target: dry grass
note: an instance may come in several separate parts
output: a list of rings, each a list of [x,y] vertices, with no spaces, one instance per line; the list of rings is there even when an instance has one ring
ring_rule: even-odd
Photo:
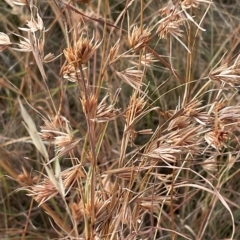
[[[0,163],[0,239],[102,239],[106,240],[135,239],[240,239],[239,222],[240,212],[239,193],[239,149],[240,111],[238,90],[240,85],[239,24],[240,3],[236,1],[184,0],[180,1],[140,1],[22,0],[4,0],[0,6],[1,30],[0,34],[1,134]]]

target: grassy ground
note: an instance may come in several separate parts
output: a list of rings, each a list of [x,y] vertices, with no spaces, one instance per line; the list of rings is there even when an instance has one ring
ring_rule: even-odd
[[[5,0],[0,2],[0,135],[0,239],[102,239],[106,240],[125,239],[194,239],[201,240],[240,239],[239,148],[240,111],[239,100],[240,70],[240,1],[215,0],[149,1],[139,0],[132,1],[44,0]]]

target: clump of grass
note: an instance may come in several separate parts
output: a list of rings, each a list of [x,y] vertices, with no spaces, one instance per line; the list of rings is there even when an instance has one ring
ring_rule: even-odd
[[[19,0],[12,2],[4,0],[13,10],[19,13],[19,30],[7,18],[3,24],[5,31],[0,33],[0,52],[14,64],[12,68],[2,67],[1,80],[4,104],[9,103],[6,109],[11,124],[6,123],[7,119],[3,119],[1,150],[3,156],[0,160],[1,174],[1,213],[4,220],[0,224],[4,239],[47,239],[223,239],[236,239],[240,236],[236,230],[239,207],[237,199],[238,180],[239,138],[240,107],[237,103],[240,78],[240,55],[237,51],[238,39],[230,51],[226,52],[228,41],[222,44],[222,38],[214,29],[219,23],[212,18],[232,17],[231,28],[236,29],[234,17],[225,9],[225,5],[206,0],[156,2],[132,1],[124,3],[100,2],[97,6],[92,1],[51,1],[47,2]],[[20,74],[15,73],[15,66],[22,70]],[[10,82],[12,73],[16,80]]]

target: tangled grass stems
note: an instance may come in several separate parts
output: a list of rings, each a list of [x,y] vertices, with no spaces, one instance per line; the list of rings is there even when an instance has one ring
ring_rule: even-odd
[[[237,29],[238,19],[228,12],[223,0],[219,3],[205,0],[145,2],[132,1],[125,3],[78,1],[48,1],[4,0],[9,16],[18,13],[16,22],[5,18],[2,24],[4,31],[0,33],[0,46],[1,56],[6,62],[0,67],[2,99],[0,107],[7,105],[2,112],[2,139],[0,151],[1,189],[0,213],[4,220],[0,225],[0,236],[6,239],[14,238],[63,239],[105,240],[128,239],[238,239],[240,235],[236,229],[239,207],[238,200],[238,183],[240,111],[238,92],[240,76],[240,56],[237,48],[240,38],[228,38],[234,43],[231,51],[225,52],[228,46],[222,43],[220,32],[215,30],[216,40],[214,47],[208,33],[221,23],[226,33],[231,34],[228,28]],[[222,20],[223,15],[230,19],[229,23],[212,20],[213,16]],[[237,2],[230,8],[237,12],[240,8]],[[210,47],[217,58],[207,53]],[[25,97],[29,107],[20,98]],[[210,70],[202,75],[205,69]]]

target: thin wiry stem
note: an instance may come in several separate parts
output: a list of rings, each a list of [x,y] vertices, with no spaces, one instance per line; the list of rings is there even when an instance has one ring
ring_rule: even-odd
[[[87,113],[86,116],[87,124],[89,135],[89,137],[93,161],[92,162],[91,170],[92,168],[91,177],[91,206],[95,206],[94,205],[95,199],[96,179],[96,154],[94,141],[93,139],[95,134],[94,133],[94,123],[92,123],[89,115]],[[89,100],[88,102],[89,97],[88,92],[89,88],[90,87],[86,86],[85,79],[82,67],[82,65],[79,66],[81,77],[83,79],[79,80],[83,82],[85,98],[86,99],[87,109],[89,109]],[[93,207],[91,209],[91,235],[93,238],[94,234],[95,216],[95,208]],[[81,83],[79,86],[80,87]]]

